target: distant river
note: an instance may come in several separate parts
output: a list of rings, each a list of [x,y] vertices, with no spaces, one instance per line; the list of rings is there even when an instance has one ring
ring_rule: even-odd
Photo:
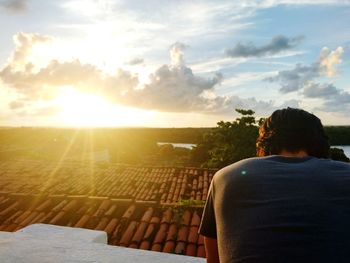
[[[342,145],[338,145],[336,146],[330,146],[333,147],[340,148],[344,150],[345,155],[350,158],[350,145],[344,145],[346,146]]]
[[[197,144],[181,143],[162,142],[161,142],[157,142],[157,146],[158,145],[170,144],[174,146],[172,147],[179,147],[191,149],[196,146],[197,146]],[[330,147],[335,147],[343,149],[346,156],[350,158],[350,145],[335,145],[337,146],[332,146]]]
[[[161,145],[170,144],[174,146],[172,147],[176,147],[174,148],[179,147],[184,148],[191,149],[196,146],[198,145],[196,144],[183,143],[179,143],[163,142],[157,142],[157,145]]]

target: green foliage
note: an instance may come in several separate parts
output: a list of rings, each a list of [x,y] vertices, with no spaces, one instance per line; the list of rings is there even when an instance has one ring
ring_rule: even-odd
[[[329,157],[334,160],[346,162],[350,162],[350,160],[345,154],[343,150],[343,149],[338,148],[334,147],[335,148],[330,148],[330,155]]]
[[[202,207],[205,205],[205,201],[203,200],[182,199],[181,199],[179,199],[176,206],[173,207],[172,210],[174,214],[173,217],[174,222],[177,224],[177,227],[180,227],[183,214],[185,210],[189,208],[198,206]]]
[[[332,145],[350,145],[350,126],[326,126],[325,129],[327,135],[329,136],[331,146]]]
[[[88,129],[42,128],[0,128],[0,160],[21,159],[56,161],[64,160],[77,161],[89,161],[89,157],[100,151],[107,151],[111,162],[141,165],[186,166],[202,166],[219,168],[238,160],[255,155],[255,139],[257,135],[257,125],[264,119],[255,120],[253,111],[238,109],[239,117],[231,122],[219,122],[217,127],[213,128],[102,128]],[[350,145],[350,126],[327,126],[325,131],[329,137],[331,145]],[[198,145],[192,150],[170,146],[158,146],[156,142],[193,143]]]
[[[205,201],[201,200],[183,199],[179,199],[177,203],[178,206],[182,207],[199,206],[203,206],[205,203]]]
[[[242,116],[231,122],[227,122],[221,121],[217,123],[218,126],[210,132],[204,135],[203,139],[193,151],[192,157],[192,161],[205,167],[220,168],[242,159],[255,156],[256,152],[255,147],[256,139],[258,135],[258,128],[257,124],[261,122],[261,119],[257,121],[253,115],[255,112],[251,110],[237,109],[235,111],[242,115]]]

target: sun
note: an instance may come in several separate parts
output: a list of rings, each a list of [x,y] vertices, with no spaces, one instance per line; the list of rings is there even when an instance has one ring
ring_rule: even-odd
[[[73,87],[62,87],[61,91],[56,99],[56,103],[59,108],[58,118],[61,125],[63,126],[86,127],[102,127],[125,126],[141,126],[146,125],[152,119],[153,113],[146,111],[113,104],[102,97],[92,93],[85,93],[79,91]]]

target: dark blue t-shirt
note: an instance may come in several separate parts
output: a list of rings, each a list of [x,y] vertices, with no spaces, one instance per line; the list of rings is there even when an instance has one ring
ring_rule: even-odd
[[[199,232],[208,237],[217,238],[220,258],[221,262],[291,262],[295,263],[306,262],[350,262],[350,164],[311,157],[295,157],[270,156],[266,157],[246,159],[224,168],[217,172],[212,181]]]

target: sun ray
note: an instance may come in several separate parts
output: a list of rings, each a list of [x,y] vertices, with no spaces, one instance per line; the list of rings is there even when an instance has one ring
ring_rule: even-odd
[[[78,129],[76,129],[66,148],[62,154],[60,158],[54,168],[49,174],[45,183],[42,187],[40,192],[47,194],[47,191],[51,185],[51,183],[55,175],[62,165],[62,164],[71,148],[75,141],[80,130]]]
[[[57,116],[58,120],[62,123],[63,126],[86,127],[100,127],[123,126],[140,126],[145,125],[153,119],[155,112],[148,111],[119,105],[107,101],[107,99],[94,93],[88,93],[80,91],[71,86],[65,86],[61,88],[58,96],[55,100],[55,104],[60,110]]]
[[[94,164],[95,166],[94,157],[94,133],[93,129],[89,129],[88,132],[88,138],[87,138],[89,142],[89,154],[88,158],[89,166],[89,170],[90,188],[91,186],[90,192],[94,195],[96,195],[96,188],[95,183],[96,183],[94,171]]]

